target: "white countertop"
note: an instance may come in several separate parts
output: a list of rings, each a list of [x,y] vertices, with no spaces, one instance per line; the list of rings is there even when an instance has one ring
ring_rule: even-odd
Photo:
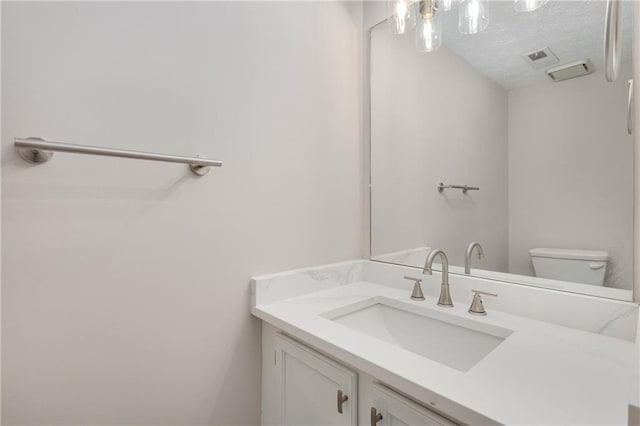
[[[459,304],[452,308],[437,307],[435,298],[428,296],[426,301],[411,301],[408,291],[362,281],[283,300],[256,305],[251,309],[254,315],[306,343],[351,366],[375,377],[381,381],[465,423],[479,424],[491,421],[504,424],[559,425],[616,424],[627,425],[628,404],[635,353],[635,344],[624,340],[556,325],[487,308],[488,317],[477,317],[467,314],[468,305]],[[374,297],[383,297],[425,309],[442,310],[449,314],[512,330],[512,334],[467,372],[462,372],[346,327],[321,316],[326,312]]]

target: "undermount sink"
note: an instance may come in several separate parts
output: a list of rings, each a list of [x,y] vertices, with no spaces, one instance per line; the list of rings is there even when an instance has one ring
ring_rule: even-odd
[[[513,332],[510,330],[482,323],[476,320],[462,318],[432,309],[428,309],[384,298],[375,298],[324,313],[322,316],[352,329],[463,372],[467,371],[492,351]]]

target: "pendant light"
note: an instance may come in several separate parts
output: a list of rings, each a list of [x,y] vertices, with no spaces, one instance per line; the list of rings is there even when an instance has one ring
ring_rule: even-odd
[[[489,22],[488,8],[482,0],[461,0],[459,7],[459,17],[458,28],[460,33],[465,34],[475,34],[485,29]]]
[[[550,0],[514,0],[514,9],[519,12],[530,12],[540,8],[546,4]]]
[[[441,13],[436,10],[436,0],[420,0],[418,8],[419,9],[417,26],[415,34],[416,50],[423,52],[433,52],[441,46],[442,42],[442,26]]]
[[[390,33],[395,34],[403,34],[409,31],[415,27],[416,21],[414,7],[414,0],[387,0],[387,22]]]
[[[454,2],[454,0],[438,0],[437,5],[437,10],[440,12],[448,11],[451,10]]]

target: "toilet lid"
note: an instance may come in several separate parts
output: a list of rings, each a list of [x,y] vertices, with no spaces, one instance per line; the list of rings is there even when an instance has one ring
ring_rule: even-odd
[[[536,248],[528,250],[531,257],[542,257],[564,259],[566,259],[596,261],[608,261],[608,253],[604,251],[584,250],[570,249],[544,248]]]

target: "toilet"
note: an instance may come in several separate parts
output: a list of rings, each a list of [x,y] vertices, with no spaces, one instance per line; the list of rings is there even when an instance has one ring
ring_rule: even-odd
[[[536,277],[588,284],[598,286],[603,286],[608,258],[608,253],[604,251],[581,250],[571,249],[537,248],[529,250]]]

